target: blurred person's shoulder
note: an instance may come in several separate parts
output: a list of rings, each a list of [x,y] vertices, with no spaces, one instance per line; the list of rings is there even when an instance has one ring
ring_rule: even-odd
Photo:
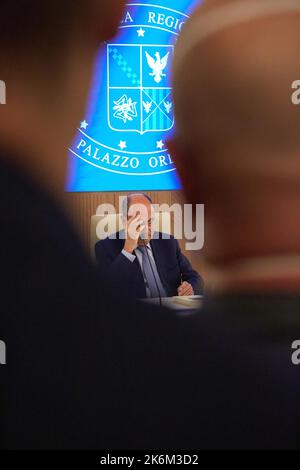
[[[263,292],[259,294],[226,294],[205,300],[203,309],[200,313],[201,321],[201,330],[205,337],[204,341],[225,356],[231,355],[235,364],[241,357],[251,359],[254,370],[258,370],[260,366],[279,369],[286,366],[288,370],[292,364],[291,358],[293,341],[300,338],[300,294],[272,294]]]
[[[66,235],[70,235],[74,238],[74,231],[71,223],[69,223],[64,212],[57,202],[40,186],[26,173],[22,171],[14,165],[0,159],[0,205],[2,219],[5,223],[0,233],[0,237],[13,241],[17,238],[21,243],[22,239],[35,245],[47,238],[52,238],[56,237],[61,239]],[[49,249],[53,251],[61,246],[55,244]],[[52,225],[53,219],[55,219],[57,226]],[[63,227],[63,232],[58,230]],[[31,238],[34,232],[35,237]]]
[[[72,296],[79,297],[81,293],[87,295],[87,290],[95,290],[97,283],[97,276],[79,237],[60,204],[37,184],[28,175],[6,161],[0,160],[0,209],[2,222],[0,233],[1,282],[6,288],[8,301],[19,305],[21,299],[31,299],[32,303],[42,304],[44,300],[43,310],[47,309],[47,300],[53,297],[55,292],[63,300]]]

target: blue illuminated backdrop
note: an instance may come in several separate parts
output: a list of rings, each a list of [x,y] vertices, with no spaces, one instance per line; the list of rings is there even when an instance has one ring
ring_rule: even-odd
[[[116,38],[101,49],[96,61],[93,83],[86,115],[80,124],[77,135],[69,153],[69,172],[67,186],[67,191],[122,191],[145,190],[165,190],[180,189],[180,184],[172,158],[165,146],[167,137],[174,129],[174,109],[171,84],[171,66],[177,37],[193,9],[201,2],[197,0],[158,0],[154,2],[144,0],[139,3],[128,3]]]

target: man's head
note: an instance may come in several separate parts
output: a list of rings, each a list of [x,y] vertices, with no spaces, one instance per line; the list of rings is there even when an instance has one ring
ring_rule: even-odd
[[[142,239],[139,240],[139,244],[143,244],[144,240],[148,244],[153,236],[154,209],[153,207],[151,198],[146,194],[142,194],[136,193],[128,196],[124,200],[122,209],[123,215],[123,220],[125,225],[127,227],[129,220],[139,215],[145,226],[143,233]]]
[[[4,2],[1,6],[0,55],[0,79],[6,81],[7,95],[7,105],[0,107],[0,150],[19,155],[18,164],[46,184],[48,178],[55,187],[56,182],[62,183],[65,176],[66,153],[79,121],[83,115],[91,79],[95,55],[102,42],[114,35],[126,0],[53,0],[49,1],[31,0],[19,0],[15,2]]]
[[[300,109],[291,103],[291,83],[299,78],[300,60],[298,49],[300,38],[300,11],[261,15],[248,19],[242,9],[253,13],[255,6],[277,2],[226,0],[207,0],[186,25],[178,44],[174,81],[177,125],[177,136],[170,146],[180,172],[189,201],[206,203],[206,256],[215,262],[238,257],[300,250],[300,225],[298,216],[300,205]],[[198,41],[191,41],[191,30],[195,35],[204,31],[214,31]],[[230,24],[223,26],[229,16],[237,18]],[[222,7],[221,16],[215,13]]]

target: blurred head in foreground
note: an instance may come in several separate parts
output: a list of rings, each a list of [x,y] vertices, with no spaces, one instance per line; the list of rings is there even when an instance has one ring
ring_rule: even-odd
[[[3,19],[0,32],[0,62],[1,80],[5,81],[7,92],[7,104],[0,107],[0,144],[1,158],[9,157],[14,159],[16,164],[50,190],[55,191],[64,186],[67,149],[71,142],[76,128],[84,110],[92,74],[93,61],[97,50],[103,41],[114,35],[126,0],[53,0],[49,1],[31,0],[20,0],[16,2],[5,2],[1,6],[1,15]]]
[[[236,260],[256,257],[295,254],[300,250],[300,108],[291,103],[292,83],[300,76],[300,57],[298,47],[300,40],[300,6],[294,1],[266,1],[207,0],[197,11],[193,17],[186,25],[178,42],[174,66],[175,101],[177,124],[177,136],[169,145],[178,167],[189,201],[206,204],[206,237],[205,254],[208,261],[216,266],[223,266]]]

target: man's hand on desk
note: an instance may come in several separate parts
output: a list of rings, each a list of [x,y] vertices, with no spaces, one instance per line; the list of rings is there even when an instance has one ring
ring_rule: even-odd
[[[194,295],[194,291],[192,285],[185,281],[184,281],[178,289],[178,296],[190,296]]]
[[[138,215],[134,217],[131,217],[128,221],[126,229],[126,239],[124,247],[124,250],[131,254],[132,254],[135,249],[137,248],[139,239],[141,234],[145,228],[145,225],[143,221],[139,215]]]

